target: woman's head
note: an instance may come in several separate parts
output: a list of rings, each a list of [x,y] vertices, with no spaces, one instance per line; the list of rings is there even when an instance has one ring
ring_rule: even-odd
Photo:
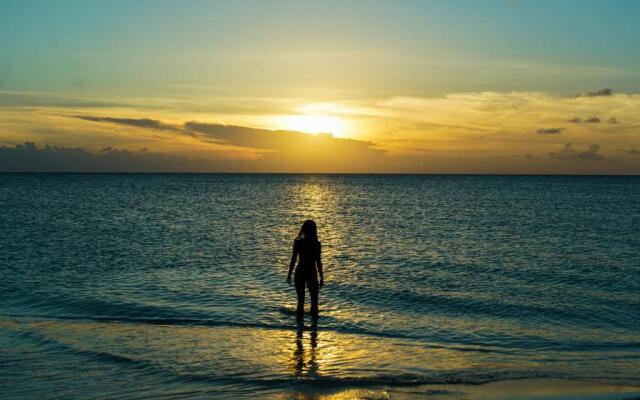
[[[317,234],[317,228],[315,222],[312,220],[306,220],[303,224],[298,235],[298,238],[304,238],[313,241],[318,241]]]

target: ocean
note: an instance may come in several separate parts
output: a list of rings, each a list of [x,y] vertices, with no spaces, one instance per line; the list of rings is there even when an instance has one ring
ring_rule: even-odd
[[[263,398],[421,398],[454,395],[457,387],[520,379],[560,379],[640,387],[640,177],[227,174],[0,174],[0,383],[2,399]],[[315,219],[323,249],[325,284],[320,293],[320,318],[297,323],[293,313],[296,303],[295,289],[285,282],[293,241],[304,219]]]

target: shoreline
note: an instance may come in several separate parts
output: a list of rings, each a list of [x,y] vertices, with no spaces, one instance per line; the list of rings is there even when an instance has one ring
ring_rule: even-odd
[[[640,386],[611,384],[579,380],[548,378],[526,379],[504,380],[478,384],[431,384],[415,386],[409,386],[365,388],[355,388],[338,391],[327,389],[310,392],[306,391],[293,391],[275,394],[271,399],[320,400],[379,400],[387,399],[410,400],[427,398],[440,399],[491,400],[523,399],[532,400],[558,400],[562,399],[585,400],[640,400]]]

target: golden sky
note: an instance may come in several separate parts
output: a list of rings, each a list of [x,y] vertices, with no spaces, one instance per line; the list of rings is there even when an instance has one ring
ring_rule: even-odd
[[[126,149],[131,157],[173,156],[173,160],[165,168],[175,171],[329,172],[496,173],[621,173],[637,171],[640,164],[640,141],[637,134],[640,124],[640,95],[602,92],[576,96],[557,96],[542,92],[481,92],[455,93],[440,97],[395,97],[306,102],[295,99],[242,98],[146,99],[87,99],[48,95],[3,93],[13,104],[0,109],[0,130],[5,149],[26,142],[68,148],[81,148],[88,152],[104,156]],[[158,169],[153,162],[149,169]]]

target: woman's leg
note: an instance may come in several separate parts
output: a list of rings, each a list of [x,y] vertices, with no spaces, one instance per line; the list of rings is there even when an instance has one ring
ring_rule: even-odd
[[[312,273],[312,276],[308,279],[307,284],[309,289],[311,300],[311,314],[317,317],[318,311],[319,285],[317,275]]]
[[[304,314],[305,292],[305,280],[301,273],[296,272],[294,279],[297,296],[298,301],[297,306],[296,313],[300,314]]]

